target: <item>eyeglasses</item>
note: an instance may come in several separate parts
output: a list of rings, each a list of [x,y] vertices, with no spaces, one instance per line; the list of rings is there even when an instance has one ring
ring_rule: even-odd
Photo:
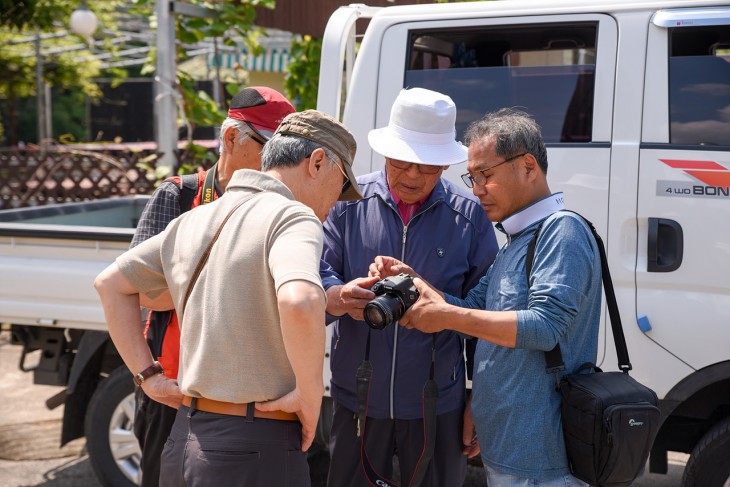
[[[339,170],[342,174],[344,178],[344,182],[343,182],[340,195],[343,195],[350,187],[352,183],[351,183],[350,179],[344,170],[340,165],[340,164],[337,160],[333,160],[328,157],[328,161],[332,162]],[[311,157],[311,153],[304,158],[308,158],[307,159]]]
[[[341,190],[341,195],[345,195],[343,194],[348,190],[351,185],[351,183],[350,179],[344,170],[337,161],[334,161],[334,163],[338,168],[342,174],[344,178],[344,181]]]
[[[409,169],[411,165],[416,165],[420,173],[425,174],[435,174],[442,170],[443,166],[433,165],[419,164],[400,161],[388,158],[387,160],[396,168],[401,170],[405,170]]]
[[[246,132],[245,135],[249,138],[253,140],[262,146],[267,142],[253,135],[252,133]]]
[[[472,188],[475,184],[480,186],[485,184],[487,180],[486,172],[491,170],[497,167],[512,161],[529,153],[524,151],[523,153],[513,156],[501,162],[491,166],[485,169],[477,170],[477,174],[466,173],[460,176],[467,187]]]

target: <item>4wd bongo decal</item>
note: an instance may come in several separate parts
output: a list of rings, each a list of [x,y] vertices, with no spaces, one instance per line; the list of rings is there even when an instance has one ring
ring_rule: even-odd
[[[730,198],[730,169],[719,163],[714,161],[659,159],[665,164],[674,169],[678,169],[695,181],[657,181],[657,196],[676,196],[722,198]]]

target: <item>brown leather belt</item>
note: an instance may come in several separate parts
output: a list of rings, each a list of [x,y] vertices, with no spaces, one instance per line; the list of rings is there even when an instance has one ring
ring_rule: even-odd
[[[197,398],[196,402],[195,409],[206,412],[243,417],[247,416],[248,403],[233,403],[220,401],[204,398]],[[285,412],[280,410],[267,412],[254,409],[254,417],[258,418],[289,421],[299,421],[298,416],[293,413]],[[193,397],[187,396],[183,396],[182,404],[188,407],[191,406]]]

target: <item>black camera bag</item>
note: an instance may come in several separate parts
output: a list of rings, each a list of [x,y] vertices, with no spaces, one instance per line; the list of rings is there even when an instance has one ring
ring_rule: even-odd
[[[545,353],[548,373],[556,374],[556,387],[561,396],[561,408],[562,426],[569,463],[573,475],[587,483],[600,487],[613,487],[628,486],[642,473],[660,424],[660,415],[656,393],[630,377],[631,366],[603,243],[592,223],[581,216],[592,232],[597,242],[601,259],[602,277],[617,354],[619,371],[605,372],[591,363],[584,364],[577,370],[562,377],[561,372],[565,370],[559,343],[550,351]],[[528,245],[526,265],[528,284],[541,224]]]

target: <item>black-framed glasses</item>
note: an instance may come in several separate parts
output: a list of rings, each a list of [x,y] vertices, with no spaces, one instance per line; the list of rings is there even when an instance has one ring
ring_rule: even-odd
[[[387,160],[396,168],[401,170],[405,170],[409,169],[411,165],[415,165],[419,169],[420,173],[425,174],[435,174],[439,172],[444,166],[421,164],[413,163],[402,161],[400,161],[388,158]]]
[[[484,185],[487,180],[486,172],[491,170],[497,167],[512,161],[529,153],[528,152],[524,152],[517,155],[511,157],[499,163],[493,165],[485,169],[477,170],[476,174],[466,173],[461,175],[461,177],[467,187],[471,188],[475,185]]]

